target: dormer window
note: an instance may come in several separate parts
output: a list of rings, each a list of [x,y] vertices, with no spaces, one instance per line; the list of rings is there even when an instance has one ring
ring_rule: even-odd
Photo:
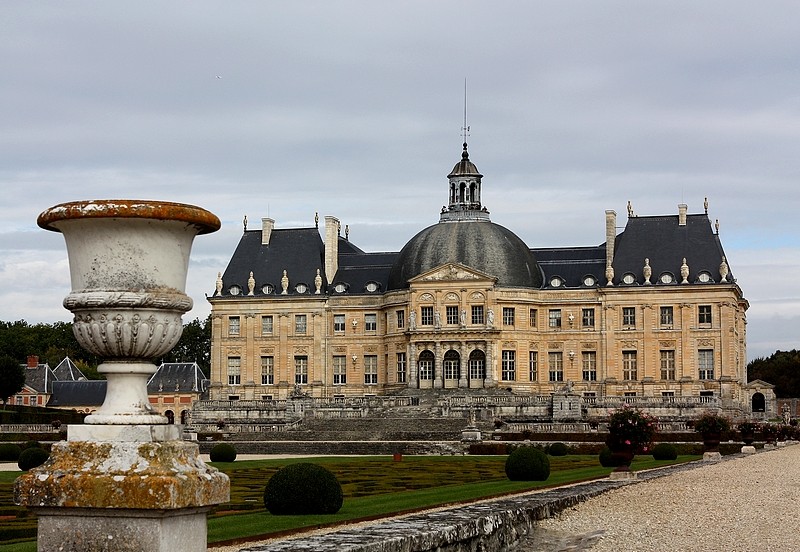
[[[233,296],[236,296],[241,294],[241,287],[237,285],[233,285],[229,287],[229,294]]]
[[[700,283],[708,283],[713,282],[710,272],[704,271],[699,273],[698,278],[697,278]]]
[[[365,288],[367,292],[372,293],[378,291],[379,287],[379,286],[376,282],[372,281],[371,281],[366,284]]]
[[[299,294],[303,294],[307,292],[308,291],[308,287],[306,284],[302,283],[298,283],[295,287],[295,291]]]
[[[583,281],[583,285],[587,287],[592,287],[596,285],[596,281],[595,277],[591,275],[588,275],[584,277]]]
[[[271,284],[264,284],[261,289],[262,293],[266,295],[270,295],[274,293],[274,286]]]
[[[345,293],[347,290],[347,286],[345,283],[339,282],[334,285],[334,291],[337,293]]]
[[[625,273],[622,278],[622,282],[627,285],[632,285],[637,282],[636,281],[636,277],[631,273]]]
[[[667,272],[661,274],[659,278],[659,282],[663,284],[671,284],[675,282],[674,274]]]
[[[556,288],[561,287],[564,283],[563,279],[557,276],[554,276],[550,281],[550,286]]]

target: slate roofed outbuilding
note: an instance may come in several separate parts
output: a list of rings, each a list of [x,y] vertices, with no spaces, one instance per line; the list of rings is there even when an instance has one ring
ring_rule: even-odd
[[[52,394],[47,403],[47,407],[83,407],[100,406],[104,402],[107,389],[107,380],[81,380],[79,381],[54,381],[52,387]]]
[[[696,283],[701,272],[707,272],[715,283],[720,281],[720,267],[724,253],[718,234],[714,233],[707,214],[686,215],[686,225],[680,225],[680,215],[630,217],[624,230],[616,238],[613,265],[615,275],[614,284],[618,283],[626,273],[633,274],[638,284],[644,283],[643,270],[645,259],[649,259],[649,263],[652,270],[651,282],[655,284],[663,273],[671,273],[679,283],[681,267],[684,257],[689,268],[688,283]],[[730,273],[726,279],[733,282],[733,277]]]
[[[47,363],[41,363],[36,366],[21,365],[25,367],[25,386],[38,393],[51,393],[53,384],[58,379]]]
[[[162,363],[147,383],[148,394],[154,395],[160,393],[196,393],[203,394],[207,392],[207,380],[198,365],[193,362],[186,362],[182,363]]]
[[[85,380],[86,377],[69,357],[65,357],[56,367],[53,371],[58,381],[74,381]]]

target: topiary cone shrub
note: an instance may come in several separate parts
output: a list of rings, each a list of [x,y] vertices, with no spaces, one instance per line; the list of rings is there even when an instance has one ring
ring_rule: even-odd
[[[237,453],[234,447],[227,443],[221,443],[214,446],[209,453],[210,462],[232,462],[236,460]]]
[[[533,447],[519,447],[512,452],[508,457],[505,464],[505,472],[510,481],[544,481],[548,479],[550,474],[550,462],[548,456],[540,449]]]
[[[659,443],[653,447],[652,451],[652,455],[655,460],[676,460],[678,455],[677,450],[674,446],[668,443]]]
[[[18,460],[18,467],[23,471],[27,471],[43,464],[49,457],[49,453],[44,449],[37,447],[24,449],[21,453]]]
[[[619,460],[612,452],[608,446],[604,446],[601,450],[599,454],[599,461],[602,467],[617,467],[620,465]]]
[[[310,463],[298,463],[283,467],[271,477],[265,488],[264,495],[264,503],[267,510],[274,515],[289,515],[332,514],[338,512],[343,502],[343,494],[341,486],[334,474],[322,466]]]

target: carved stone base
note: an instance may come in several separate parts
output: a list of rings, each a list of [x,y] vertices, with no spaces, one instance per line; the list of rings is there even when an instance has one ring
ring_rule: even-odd
[[[620,481],[630,481],[639,479],[636,472],[632,471],[612,471],[609,475],[609,480]]]
[[[39,552],[113,550],[117,551],[164,552],[177,549],[183,552],[206,552],[206,514],[210,506],[229,501],[229,478],[200,459],[198,445],[178,440],[163,440],[180,432],[177,426],[157,426],[70,426],[70,441],[54,443],[48,462],[18,477],[15,486],[15,502],[33,509],[39,519]],[[94,440],[77,441],[76,436]]]
[[[754,446],[750,445],[746,445],[741,448],[741,453],[744,454],[752,454],[756,453],[756,449]]]
[[[713,451],[715,452],[705,452],[703,455],[703,461],[712,462],[716,462],[721,460],[722,458],[721,453],[717,451]]]

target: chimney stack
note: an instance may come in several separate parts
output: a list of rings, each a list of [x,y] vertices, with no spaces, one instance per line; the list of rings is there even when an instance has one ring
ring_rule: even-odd
[[[38,356],[34,355],[29,355],[27,358],[27,367],[30,368],[37,368],[39,364],[39,360]]]
[[[262,245],[269,245],[271,234],[274,227],[275,221],[270,218],[262,218]]]
[[[332,283],[338,270],[338,241],[340,233],[340,221],[336,218],[332,216],[325,216],[325,274],[328,284]]]
[[[611,265],[613,261],[614,255],[616,231],[616,212],[613,210],[606,210],[606,265],[607,267]]]
[[[679,211],[679,226],[686,226],[687,215],[687,211],[688,207],[686,204],[680,204],[678,205]]]

